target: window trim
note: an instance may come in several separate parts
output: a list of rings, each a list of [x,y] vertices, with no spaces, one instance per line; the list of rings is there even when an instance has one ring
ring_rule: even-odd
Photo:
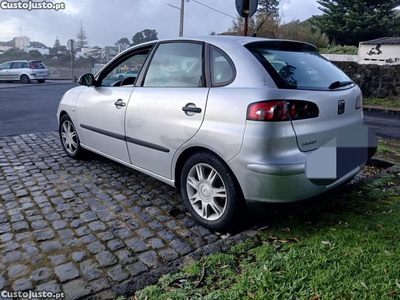
[[[24,62],[12,62],[10,66],[10,69],[19,69],[23,68],[23,66]],[[14,64],[21,64],[21,67],[17,68],[13,68]]]
[[[6,62],[0,65],[0,66],[7,65],[5,64],[10,64],[9,67],[10,68],[3,68],[0,70],[10,70],[13,63],[14,62]]]
[[[103,79],[116,67],[122,62],[137,54],[146,50],[150,50],[143,65],[144,67],[148,60],[154,48],[155,44],[156,43],[151,43],[153,44],[148,44],[141,47],[138,47],[126,52],[123,52],[121,55],[117,56],[107,64],[95,75],[95,87],[102,87],[101,83],[102,83]],[[139,73],[138,79],[135,81],[137,82],[143,70],[143,66]],[[132,85],[133,88],[136,85]]]
[[[218,47],[210,44],[209,49],[209,71],[211,82],[211,86],[214,87],[222,87],[227,86],[231,84],[235,81],[237,74],[237,73],[235,65],[230,57],[225,51]],[[212,59],[212,53],[213,49],[215,49],[220,52],[221,52],[224,57],[225,57],[233,72],[233,73],[232,79],[225,83],[219,83],[214,82],[214,75],[213,77],[214,71],[214,65]]]
[[[146,88],[200,88],[209,87],[209,82],[210,82],[208,77],[209,69],[206,63],[206,55],[208,59],[208,56],[206,50],[206,43],[201,41],[187,40],[174,40],[170,41],[162,41],[157,43],[150,54],[148,61],[144,64],[143,69],[145,68],[143,75],[138,78],[136,86]],[[144,84],[151,63],[152,63],[154,56],[158,49],[160,45],[165,44],[173,44],[175,43],[188,43],[201,45],[202,47],[202,86],[192,87],[188,87],[162,86],[151,86],[146,87]]]

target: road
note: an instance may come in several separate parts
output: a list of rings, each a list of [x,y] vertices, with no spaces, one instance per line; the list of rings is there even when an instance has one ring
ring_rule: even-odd
[[[25,85],[0,83],[0,136],[54,131],[57,130],[57,121],[55,117],[59,101],[65,92],[77,84],[65,82],[51,81],[44,84],[35,84]],[[377,135],[381,137],[400,140],[400,115],[389,114],[365,111],[365,123],[373,129]]]
[[[382,113],[370,111],[364,111],[365,123],[367,125],[375,132],[377,136],[385,138],[400,140],[400,115],[398,115],[387,113]]]
[[[31,84],[23,86],[16,84],[0,84],[0,136],[54,131],[57,130],[57,123],[56,114],[59,102],[65,92],[76,85],[75,83],[57,82],[50,82],[42,84]]]

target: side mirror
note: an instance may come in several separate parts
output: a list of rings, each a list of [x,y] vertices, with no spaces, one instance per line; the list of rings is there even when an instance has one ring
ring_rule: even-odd
[[[95,84],[95,80],[94,75],[90,73],[86,73],[86,74],[81,75],[78,81],[78,82],[80,85],[89,86],[93,86]]]

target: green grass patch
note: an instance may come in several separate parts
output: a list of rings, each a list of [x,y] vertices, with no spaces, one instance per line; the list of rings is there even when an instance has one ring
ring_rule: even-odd
[[[364,98],[363,100],[363,104],[367,106],[376,106],[388,108],[400,108],[400,99],[379,98],[378,98]]]
[[[166,275],[156,284],[137,292],[133,299],[143,300],[148,299],[228,299],[232,300],[255,299],[320,299],[388,299],[400,299],[400,181],[399,174],[392,174],[347,194],[343,198],[322,211],[291,218],[230,249],[227,253],[217,254],[187,266],[179,273],[172,275]]]

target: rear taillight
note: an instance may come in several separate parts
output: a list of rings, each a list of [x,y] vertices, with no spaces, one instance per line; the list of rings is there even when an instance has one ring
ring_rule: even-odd
[[[30,69],[35,69],[34,64],[33,62],[30,62]]]
[[[356,102],[355,109],[359,109],[363,107],[363,97],[361,93],[357,98]]]
[[[253,103],[249,105],[247,113],[247,120],[262,121],[285,121],[289,120],[289,114],[288,109],[284,100],[272,100],[274,101],[269,101]]]
[[[298,120],[302,119],[315,118],[319,116],[319,111],[318,107],[315,103],[307,101],[292,100],[288,100],[287,103],[288,109],[290,113],[290,116],[291,120]]]
[[[319,111],[318,107],[315,103],[307,101],[293,100],[287,100],[286,102],[283,100],[274,100],[270,101],[260,102],[250,104],[248,108],[247,116],[247,120],[264,121],[277,121],[298,120],[311,118],[315,118],[319,116]]]

